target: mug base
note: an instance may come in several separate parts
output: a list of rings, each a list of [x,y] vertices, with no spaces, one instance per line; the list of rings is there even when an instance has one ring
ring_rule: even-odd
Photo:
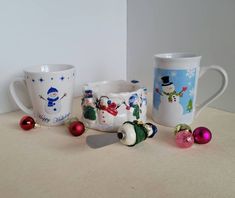
[[[36,119],[36,123],[41,126],[49,126],[47,127],[59,126],[63,125],[65,122],[65,120],[58,122],[54,123],[48,122],[43,122],[39,119]]]
[[[192,120],[182,121],[169,122],[161,120],[157,118],[153,115],[152,116],[152,120],[158,124],[163,126],[168,127],[174,128],[177,124],[182,124],[180,123],[184,124],[188,124],[188,125],[192,124]]]

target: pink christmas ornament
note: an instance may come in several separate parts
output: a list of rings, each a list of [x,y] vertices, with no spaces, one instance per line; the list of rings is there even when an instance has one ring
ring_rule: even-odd
[[[182,148],[188,148],[192,146],[194,142],[194,138],[192,133],[187,130],[182,130],[184,131],[180,131],[176,134],[175,139],[177,145]]]
[[[210,141],[212,138],[212,134],[210,130],[208,128],[204,127],[199,127],[197,128],[193,131],[194,141],[199,144],[205,144],[209,142],[210,142]]]

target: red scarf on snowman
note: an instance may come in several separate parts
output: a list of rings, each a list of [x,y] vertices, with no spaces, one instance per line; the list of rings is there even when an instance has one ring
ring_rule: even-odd
[[[117,108],[118,108],[116,104],[114,103],[110,103],[112,104],[108,104],[108,106],[104,106],[102,105],[101,104],[100,109],[106,111],[112,115],[115,116],[118,114]]]

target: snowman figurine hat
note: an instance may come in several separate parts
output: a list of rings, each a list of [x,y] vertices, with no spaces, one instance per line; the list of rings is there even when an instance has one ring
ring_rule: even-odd
[[[154,137],[154,136],[157,132],[158,130],[156,126],[157,125],[155,125],[151,123],[146,123],[144,124],[148,126],[152,129],[149,131],[148,132],[148,137],[150,138]]]
[[[170,83],[169,76],[164,76],[160,79],[162,79],[162,86],[168,86],[173,84],[171,81]]]
[[[52,87],[48,90],[47,94],[54,93],[54,92],[58,92],[58,90],[56,88]]]
[[[138,98],[138,95],[137,94],[133,94],[129,99],[129,105],[132,106],[133,106],[135,102]]]
[[[85,98],[92,98],[93,97],[92,90],[85,90],[85,95],[84,93]]]

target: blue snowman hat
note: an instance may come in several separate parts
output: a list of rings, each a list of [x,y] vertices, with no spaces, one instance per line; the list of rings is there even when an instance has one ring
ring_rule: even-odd
[[[133,94],[129,99],[129,105],[132,106],[133,106],[135,101],[138,99],[138,95],[137,94]]]
[[[152,135],[149,136],[149,138],[151,138],[156,134],[158,130],[156,126],[157,125],[155,125],[151,123],[145,123],[148,125],[151,127],[152,127],[153,132]]]
[[[57,92],[59,91],[55,88],[51,87],[48,91],[47,94],[54,93],[52,92]]]
[[[85,95],[84,93],[85,97],[86,98],[93,98],[92,90],[85,90]]]

